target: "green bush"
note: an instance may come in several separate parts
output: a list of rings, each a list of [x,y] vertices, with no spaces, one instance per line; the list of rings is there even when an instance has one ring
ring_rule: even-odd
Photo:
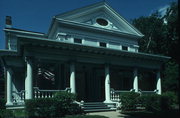
[[[146,95],[142,95],[139,99],[141,100],[138,100],[142,102],[140,103],[145,107],[147,111],[157,112],[158,111],[167,111],[172,109],[172,105],[174,104],[174,98],[172,96],[174,95],[171,93],[165,93],[161,95],[154,94]]]
[[[45,117],[50,117],[55,116],[55,105],[57,101],[53,98],[40,98],[42,99],[38,99],[26,100],[25,102],[27,115],[30,117],[38,117],[42,118]]]
[[[13,116],[13,112],[10,110],[4,109],[0,109],[0,118],[12,118]]]
[[[165,111],[172,110],[172,106],[175,104],[177,104],[177,98],[174,93],[170,92],[163,93],[162,95],[155,94],[151,94],[141,95],[141,97],[138,93],[132,92],[128,93],[124,93],[120,95],[121,103],[121,109],[122,111],[137,110],[137,106],[139,106],[145,108],[145,110],[152,112]]]
[[[154,94],[145,94],[147,95],[142,95],[139,99],[139,100],[142,105],[143,106],[144,106],[147,111],[160,111],[161,110],[160,103],[160,95]]]
[[[68,114],[76,114],[81,112],[80,106],[72,102],[76,101],[75,100],[76,96],[74,94],[65,92],[59,92],[54,95],[54,98],[48,98],[34,99],[25,101],[26,109],[27,113],[29,117],[36,117],[41,118],[50,117],[48,118],[56,117],[60,117],[64,116]]]
[[[138,101],[139,99],[140,94],[133,92],[129,92],[131,93],[123,93],[120,95],[121,109],[121,110],[126,111],[131,110],[135,110],[138,103],[140,102]]]
[[[0,99],[0,109],[5,109],[5,100],[4,99]]]

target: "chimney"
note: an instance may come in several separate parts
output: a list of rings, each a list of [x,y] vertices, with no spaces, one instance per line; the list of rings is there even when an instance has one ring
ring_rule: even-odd
[[[5,20],[6,24],[6,28],[12,28],[12,23],[11,16],[6,16],[6,22]]]

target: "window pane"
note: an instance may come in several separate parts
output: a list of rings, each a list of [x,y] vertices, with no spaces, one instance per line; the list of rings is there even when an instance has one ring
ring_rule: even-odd
[[[128,50],[128,47],[126,46],[122,46],[122,50]]]
[[[102,47],[106,47],[106,43],[102,42],[100,42],[100,46]]]
[[[82,43],[82,39],[74,38],[74,43]]]

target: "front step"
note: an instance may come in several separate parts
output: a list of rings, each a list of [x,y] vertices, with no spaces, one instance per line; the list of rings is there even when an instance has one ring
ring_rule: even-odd
[[[113,103],[108,103],[108,104],[100,102],[87,102],[89,103],[85,103],[81,104],[81,108],[86,112],[96,112],[100,111],[98,112],[103,111],[113,111],[117,109],[115,107],[111,107],[116,105]]]

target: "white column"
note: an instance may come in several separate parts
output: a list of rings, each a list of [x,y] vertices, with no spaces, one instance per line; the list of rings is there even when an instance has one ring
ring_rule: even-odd
[[[107,64],[105,67],[105,101],[103,102],[107,103],[111,102],[110,97],[110,76],[109,67]]]
[[[8,68],[7,71],[7,99],[6,106],[13,105],[12,98],[12,70]]]
[[[27,73],[25,81],[25,99],[32,99],[33,97],[33,72],[32,63],[30,59],[28,59],[30,58],[26,59],[27,67]]]
[[[76,89],[75,76],[75,67],[74,63],[70,63],[70,83],[71,93],[76,93]]]
[[[156,89],[158,90],[157,94],[161,94],[162,93],[161,86],[161,80],[160,71],[157,71],[157,82]]]
[[[134,92],[138,92],[138,71],[136,67],[133,72],[134,81],[133,82],[133,89],[136,91]]]

